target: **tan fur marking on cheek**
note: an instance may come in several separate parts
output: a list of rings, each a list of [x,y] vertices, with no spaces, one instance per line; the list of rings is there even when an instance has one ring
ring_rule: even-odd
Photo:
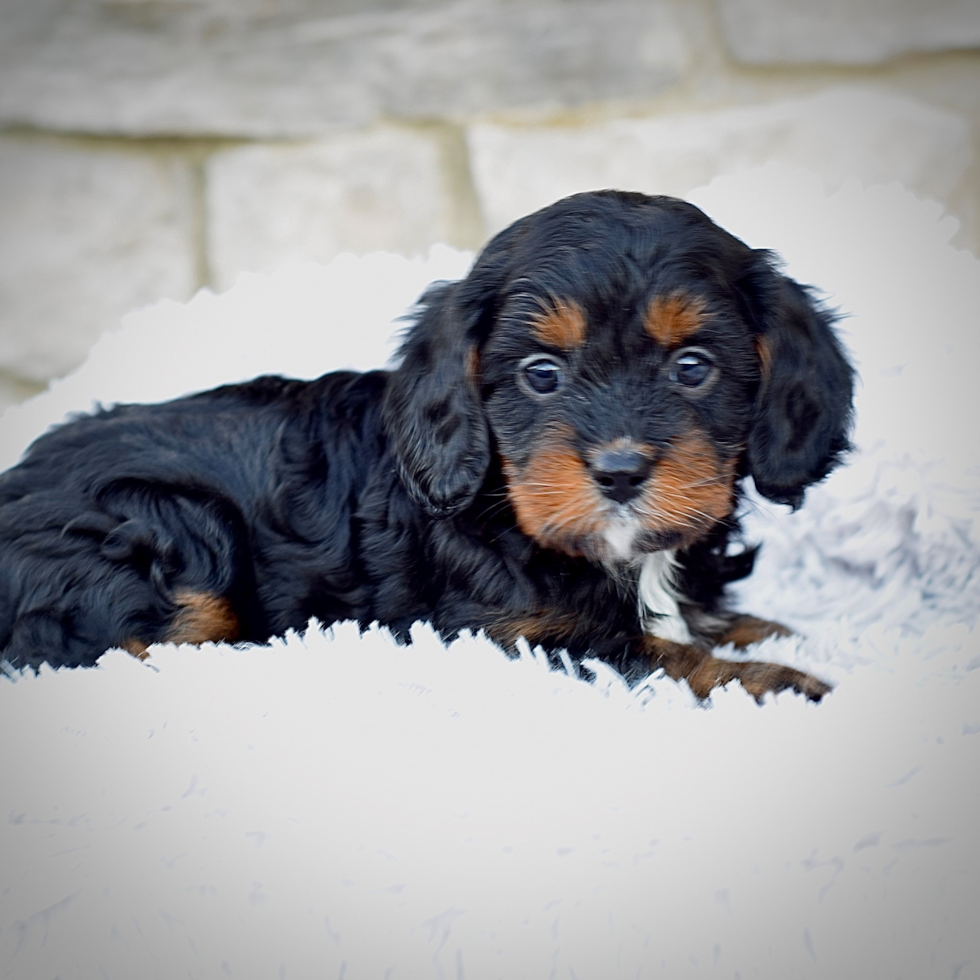
[[[686,341],[700,329],[704,321],[705,304],[702,299],[690,297],[682,293],[673,293],[668,295],[654,298],[647,309],[644,319],[644,326],[647,333],[662,346],[674,347]]]
[[[601,501],[584,463],[574,451],[557,440],[550,440],[538,446],[526,467],[522,471],[505,459],[503,463],[508,485],[508,495],[515,512],[520,530],[543,546],[557,548],[571,554],[580,554],[572,543],[576,538],[597,533],[601,525]]]
[[[735,459],[722,463],[714,450],[706,440],[697,436],[688,436],[679,440],[668,449],[657,464],[643,496],[645,526],[654,531],[678,531],[693,540],[729,514],[732,506],[735,474]]]
[[[226,640],[235,640],[239,634],[239,623],[229,601],[224,597],[186,591],[177,594],[176,599],[181,608],[175,618],[166,637],[167,642],[196,644]]]
[[[544,311],[532,318],[533,333],[539,341],[564,350],[571,350],[579,347],[584,343],[587,327],[585,315],[582,309],[574,302],[557,301],[551,309]]]

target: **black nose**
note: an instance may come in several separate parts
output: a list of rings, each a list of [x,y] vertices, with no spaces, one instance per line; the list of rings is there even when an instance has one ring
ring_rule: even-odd
[[[626,503],[640,494],[652,468],[652,461],[649,456],[637,450],[624,448],[603,450],[593,460],[591,466],[593,477],[605,496],[619,503]]]

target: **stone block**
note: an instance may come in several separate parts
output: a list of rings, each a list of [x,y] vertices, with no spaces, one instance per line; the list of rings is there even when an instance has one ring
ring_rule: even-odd
[[[9,0],[0,6],[0,121],[59,130],[159,134],[222,134],[270,137],[321,135],[332,128],[368,125],[381,117],[422,119],[526,106],[560,107],[605,99],[647,98],[677,81],[688,59],[685,38],[670,0],[526,0],[345,0],[283,0],[191,0]]]
[[[800,63],[873,64],[909,53],[980,47],[980,4],[975,0],[716,0],[726,46],[737,59],[751,64],[796,64]]]
[[[468,132],[474,178],[489,232],[499,230],[517,217],[578,191],[608,187],[682,196],[718,175],[731,174],[772,161],[813,171],[833,190],[854,175],[866,185],[898,181],[921,196],[945,200],[964,176],[970,162],[970,127],[963,116],[907,98],[872,89],[845,86],[807,97],[717,111],[620,120],[574,128],[523,128],[476,124]]]
[[[253,145],[220,152],[210,157],[206,167],[208,246],[212,283],[218,289],[230,288],[240,271],[269,272],[292,261],[309,259],[325,262],[344,251],[360,253],[387,249],[410,256],[424,252],[432,243],[449,239],[450,203],[444,194],[439,148],[434,137],[390,126],[373,130],[307,143],[277,146]]]
[[[185,300],[195,288],[189,167],[176,159],[119,150],[91,149],[58,141],[20,139],[0,137],[0,346],[0,370],[16,379],[39,382],[63,374],[81,362],[94,340],[131,308],[165,297]],[[152,370],[152,366],[132,365],[134,371]]]

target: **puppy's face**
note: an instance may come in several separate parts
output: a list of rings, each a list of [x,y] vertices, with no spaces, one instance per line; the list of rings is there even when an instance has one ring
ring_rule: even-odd
[[[436,519],[460,513],[475,502],[496,453],[520,529],[544,547],[604,563],[633,562],[651,551],[689,546],[732,512],[736,480],[750,474],[760,492],[773,500],[798,506],[806,487],[827,475],[847,448],[853,375],[832,329],[832,318],[805,289],[779,273],[770,254],[750,249],[688,203],[608,190],[576,195],[517,222],[490,242],[464,281],[435,287],[425,295],[386,394],[385,421],[399,473],[410,495]]]
[[[613,291],[583,275],[557,289],[547,269],[523,275],[502,302],[495,327],[478,360],[485,410],[498,447],[512,505],[521,529],[543,546],[606,563],[632,561],[653,550],[688,546],[731,512],[739,460],[744,450],[753,401],[760,382],[760,362],[751,334],[723,285],[707,277],[679,283],[667,260],[645,266],[622,263]]]

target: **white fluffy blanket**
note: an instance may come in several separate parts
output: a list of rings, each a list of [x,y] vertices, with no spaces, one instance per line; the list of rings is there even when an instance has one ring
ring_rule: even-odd
[[[693,200],[749,244],[780,250],[795,278],[820,285],[848,316],[842,327],[861,372],[855,456],[793,515],[757,499],[750,503],[749,532],[765,543],[757,573],[740,588],[743,608],[794,625],[805,638],[769,640],[754,655],[801,665],[838,685],[819,707],[786,693],[759,707],[735,685],[699,708],[684,688],[656,675],[636,691],[599,664],[591,678],[551,671],[531,651],[511,662],[480,637],[445,648],[421,625],[412,648],[344,625],[261,647],[154,648],[146,665],[115,651],[95,669],[0,680],[0,976],[38,980],[81,978],[367,978],[563,978],[957,978],[980,977],[980,857],[977,842],[980,765],[980,475],[978,471],[980,263],[949,245],[953,223],[900,189],[846,187],[829,198],[811,177],[769,170],[716,181]],[[154,400],[268,371],[310,376],[335,367],[383,364],[392,324],[429,279],[463,275],[469,257],[437,248],[425,262],[380,255],[242,278],[229,293],[132,313],[77,374],[3,419],[0,438],[6,466],[46,424],[93,401]]]

